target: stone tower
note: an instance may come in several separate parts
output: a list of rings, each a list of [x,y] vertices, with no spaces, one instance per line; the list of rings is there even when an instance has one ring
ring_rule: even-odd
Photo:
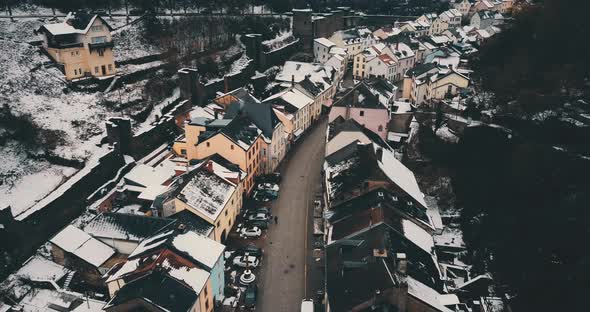
[[[304,51],[312,51],[314,38],[313,34],[312,13],[312,9],[292,9],[293,17],[293,27],[292,25],[293,35],[297,38],[299,38],[303,45]]]

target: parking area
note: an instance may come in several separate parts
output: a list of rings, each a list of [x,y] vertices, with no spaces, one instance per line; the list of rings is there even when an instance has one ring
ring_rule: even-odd
[[[326,121],[321,121],[313,128],[300,143],[291,150],[289,156],[282,165],[280,182],[271,178],[258,185],[250,200],[245,202],[241,214],[227,240],[226,267],[226,301],[223,311],[298,311],[303,299],[316,299],[318,290],[322,289],[323,279],[323,268],[320,255],[322,248],[317,248],[314,238],[314,202],[321,192],[321,166],[324,154]],[[321,238],[316,232],[315,236]]]

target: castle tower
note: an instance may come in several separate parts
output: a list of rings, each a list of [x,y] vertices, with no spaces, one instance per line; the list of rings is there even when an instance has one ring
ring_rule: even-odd
[[[293,35],[301,40],[303,47],[305,51],[311,51],[313,47],[313,38],[312,9],[292,9],[293,17],[293,26],[292,24]]]

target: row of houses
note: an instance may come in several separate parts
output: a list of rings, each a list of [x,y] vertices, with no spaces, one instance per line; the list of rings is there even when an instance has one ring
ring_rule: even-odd
[[[402,163],[400,149],[395,148],[377,134],[361,124],[356,118],[347,119],[339,116],[328,125],[324,167],[324,227],[323,234],[325,242],[325,295],[326,311],[468,312],[479,311],[502,311],[509,304],[507,299],[490,296],[488,289],[492,280],[488,274],[472,275],[471,267],[458,259],[466,250],[460,231],[443,224],[441,215],[434,199],[424,195],[413,172]],[[417,129],[417,120],[410,114],[410,128]],[[417,133],[413,129],[410,136]]]
[[[274,172],[290,150],[314,124],[331,104],[338,84],[344,73],[346,54],[332,51],[338,56],[327,64],[299,62],[286,62],[275,78],[276,93],[265,98],[257,98],[244,87],[220,93],[208,102],[176,116],[175,122],[182,134],[176,138],[169,148],[166,143],[140,160],[134,161],[126,156],[127,165],[120,171],[123,178],[108,193],[102,188],[90,197],[98,199],[88,208],[92,213],[68,226],[49,240],[49,261],[66,273],[45,279],[41,288],[59,301],[27,296],[37,296],[37,287],[23,289],[18,287],[10,294],[11,302],[26,304],[37,300],[40,306],[52,305],[64,311],[73,311],[84,302],[84,296],[75,290],[108,288],[108,296],[94,302],[99,308],[91,310],[120,311],[140,310],[161,311],[212,311],[224,297],[224,243],[233,227],[246,199],[253,192],[257,176]],[[107,122],[108,127],[130,129],[130,119],[114,118]],[[16,274],[9,283],[22,284],[31,283],[28,278]],[[180,72],[189,72],[193,69],[181,69]]]

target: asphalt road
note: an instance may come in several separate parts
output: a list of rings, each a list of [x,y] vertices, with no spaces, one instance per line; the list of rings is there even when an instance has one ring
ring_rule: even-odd
[[[314,127],[290,152],[281,169],[283,178],[279,198],[273,203],[272,213],[278,216],[278,224],[270,224],[264,244],[265,257],[263,261],[259,279],[259,298],[256,311],[271,312],[286,312],[299,311],[302,298],[313,297],[308,284],[309,264],[311,263],[313,202],[315,193],[321,184],[321,169],[325,148],[325,136],[327,120],[319,121]]]

